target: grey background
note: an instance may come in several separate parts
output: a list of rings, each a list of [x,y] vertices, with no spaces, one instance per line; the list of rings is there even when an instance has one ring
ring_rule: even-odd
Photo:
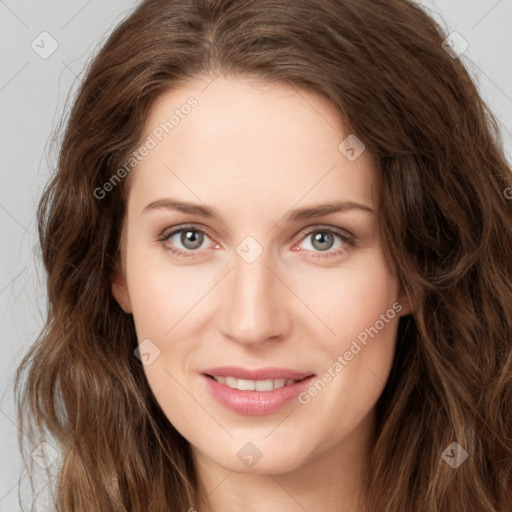
[[[66,0],[41,1],[31,0],[0,0],[0,88],[1,122],[0,155],[1,159],[0,218],[1,233],[0,256],[1,270],[0,277],[1,345],[0,370],[0,511],[19,511],[18,496],[19,487],[24,494],[28,479],[22,465],[16,438],[18,430],[12,387],[14,372],[22,356],[43,325],[46,306],[43,274],[37,251],[32,250],[37,240],[35,217],[35,208],[43,187],[49,176],[48,155],[50,137],[65,109],[69,90],[75,91],[79,74],[90,55],[96,52],[104,38],[136,5],[136,0]],[[422,0],[422,4],[440,21],[447,35],[456,30],[470,44],[462,58],[475,80],[483,97],[498,117],[509,161],[512,150],[512,31],[512,0]],[[51,50],[52,39],[39,35],[47,31],[59,46],[48,58],[42,58],[31,45],[35,46],[40,53]],[[38,489],[45,490],[43,479]]]

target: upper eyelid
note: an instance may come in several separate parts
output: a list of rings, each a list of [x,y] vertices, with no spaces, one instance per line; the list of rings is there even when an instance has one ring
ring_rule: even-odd
[[[345,233],[347,237],[356,238],[351,232],[344,228],[333,226],[321,224],[313,224],[304,228],[299,231],[299,235],[301,234],[308,235],[315,231],[321,231],[323,230],[332,232],[340,236]]]
[[[182,231],[186,230],[197,231],[207,235],[211,240],[212,238],[207,230],[201,226],[195,225],[189,225],[185,224],[187,225],[178,226],[164,230],[159,238],[162,239],[166,239]]]

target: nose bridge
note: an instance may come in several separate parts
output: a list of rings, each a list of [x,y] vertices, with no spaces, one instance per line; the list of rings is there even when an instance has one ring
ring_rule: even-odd
[[[237,255],[234,262],[233,283],[233,297],[237,302],[241,301],[249,304],[268,303],[270,289],[274,286],[270,282],[273,276],[268,267],[269,263],[267,258],[263,256],[259,256],[255,261],[249,262]]]
[[[224,318],[224,333],[242,343],[257,343],[271,337],[282,335],[288,326],[285,304],[280,298],[282,285],[270,269],[271,265],[269,253],[260,249],[259,255],[255,245],[249,240],[247,244],[241,243],[237,248],[237,254],[234,255],[233,270],[230,274],[227,292],[229,296],[222,307]]]

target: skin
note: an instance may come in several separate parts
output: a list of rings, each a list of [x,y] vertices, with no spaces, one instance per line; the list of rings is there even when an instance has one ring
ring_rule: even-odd
[[[122,258],[111,289],[122,310],[133,315],[139,342],[148,339],[161,351],[154,361],[144,367],[149,384],[168,419],[191,444],[202,487],[211,504],[201,503],[196,509],[220,511],[317,511],[342,510],[349,512],[360,510],[357,501],[361,488],[361,467],[369,448],[374,425],[375,404],[381,394],[392,365],[399,317],[411,313],[409,302],[400,295],[399,281],[385,262],[378,235],[376,173],[367,150],[352,162],[337,148],[348,135],[334,106],[319,96],[284,85],[221,76],[212,81],[198,79],[159,97],[147,120],[145,137],[192,95],[199,103],[134,169],[123,230]],[[200,372],[210,367],[232,365],[254,368],[276,366],[323,375],[344,354],[358,334],[371,326],[398,301],[402,308],[306,405],[295,400],[277,413],[255,416],[240,415],[225,408],[208,394]],[[293,222],[284,218],[291,209],[337,200],[355,201],[372,208],[373,213],[351,210]],[[164,208],[142,212],[149,203],[167,197],[216,207],[221,217],[208,218]],[[355,247],[335,236],[325,252],[307,232],[319,228],[341,229],[357,238]],[[178,233],[165,242],[157,239],[185,222],[206,233],[198,250]],[[253,236],[264,252],[250,264],[235,251],[247,236]],[[253,443],[263,455],[253,467],[245,467],[236,454],[247,442]],[[171,253],[169,247],[192,253],[192,258]],[[340,246],[346,249],[341,255],[334,254]]]

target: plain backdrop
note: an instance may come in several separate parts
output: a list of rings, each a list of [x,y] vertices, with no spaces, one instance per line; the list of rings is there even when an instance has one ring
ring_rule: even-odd
[[[54,165],[56,153],[50,153],[49,141],[65,109],[68,92],[77,85],[78,76],[86,63],[113,29],[138,3],[134,0],[51,0],[0,0],[0,103],[1,107],[0,168],[0,222],[1,232],[0,255],[1,272],[0,277],[1,346],[0,359],[0,511],[19,511],[18,491],[25,495],[28,478],[22,464],[17,442],[18,429],[13,394],[13,376],[19,361],[44,324],[46,301],[43,272],[36,243],[37,237],[35,214],[38,199]],[[508,160],[512,162],[512,30],[512,0],[424,0],[420,2],[441,23],[447,35],[456,30],[469,45],[461,57],[477,84],[482,95],[499,119]],[[44,482],[40,488],[44,494]]]

